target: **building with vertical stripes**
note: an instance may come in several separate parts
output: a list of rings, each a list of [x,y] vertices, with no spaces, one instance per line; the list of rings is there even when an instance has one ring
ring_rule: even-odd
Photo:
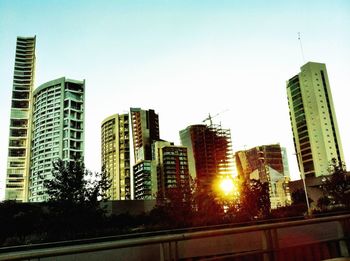
[[[131,199],[131,184],[130,161],[130,151],[129,128],[129,114],[114,114],[103,120],[101,127],[101,158],[103,169],[107,174],[111,182],[111,186],[107,194],[110,200],[127,200]]]
[[[306,176],[316,177],[329,174],[328,168],[333,158],[339,162],[344,162],[343,152],[342,148],[331,90],[327,72],[325,64],[312,62],[309,62],[301,67],[301,72],[291,78],[287,82],[287,92],[290,116],[290,120],[293,133],[294,144],[300,171]]]

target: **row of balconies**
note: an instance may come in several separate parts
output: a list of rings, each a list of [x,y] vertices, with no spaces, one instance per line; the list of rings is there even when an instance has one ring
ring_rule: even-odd
[[[11,157],[25,157],[26,155],[26,148],[9,148],[8,152],[8,156]]]
[[[34,39],[29,39],[17,38],[16,47],[16,51],[19,50],[33,50],[34,52]]]
[[[27,139],[10,139],[9,142],[9,148],[25,148],[27,143]]]
[[[15,74],[17,72],[27,71],[25,72],[30,71],[32,70],[32,68],[31,64],[25,63],[22,64],[16,63],[14,69]]]
[[[26,137],[27,135],[27,129],[26,129],[10,128],[10,138],[15,137]]]

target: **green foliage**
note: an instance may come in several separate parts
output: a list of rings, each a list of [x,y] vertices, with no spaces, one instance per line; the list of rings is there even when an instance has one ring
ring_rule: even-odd
[[[292,201],[292,205],[304,205],[308,204],[306,202],[305,190],[303,189],[298,189],[294,191],[291,194]],[[312,199],[308,197],[308,200],[310,204],[314,201]]]
[[[330,175],[323,178],[321,188],[323,189],[324,195],[329,200],[327,205],[340,206],[350,207],[350,177],[346,172],[344,164],[337,162],[337,160],[333,158],[329,168]],[[324,204],[326,202],[319,202],[320,204]]]
[[[305,204],[296,204],[292,205],[283,207],[280,207],[276,209],[272,209],[271,212],[271,218],[287,218],[300,216],[304,216],[307,211],[307,205]]]
[[[194,213],[192,222],[194,226],[200,226],[211,225],[221,223],[224,215],[224,209],[223,205],[214,193],[213,189],[205,184],[204,184],[197,180],[194,184],[193,191],[193,205],[194,209],[193,213]]]
[[[108,199],[107,195],[107,191],[111,185],[111,183],[104,171],[94,174],[85,168],[84,163],[79,160],[71,161],[67,162],[60,159],[53,162],[53,168],[52,173],[53,179],[44,181],[45,190],[49,197],[49,201],[77,203],[83,203],[87,202],[95,204],[100,200]]]
[[[317,205],[318,209],[323,210],[327,210],[328,206],[332,205],[331,204],[331,199],[330,201],[329,197],[325,196],[320,198],[319,198],[317,202]]]
[[[271,204],[269,194],[269,188],[268,183],[262,183],[258,180],[253,179],[247,182],[243,182],[241,185],[241,203],[240,212],[245,215],[250,219],[259,218],[265,218],[269,216]]]

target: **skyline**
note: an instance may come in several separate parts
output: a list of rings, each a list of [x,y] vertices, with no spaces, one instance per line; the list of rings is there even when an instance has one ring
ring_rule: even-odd
[[[37,36],[36,51],[36,76],[34,88],[49,81],[62,77],[79,80],[86,80],[85,162],[88,169],[100,172],[100,130],[102,121],[111,114],[128,112],[131,106],[155,110],[159,116],[160,138],[179,144],[179,131],[192,124],[201,123],[207,116],[223,112],[212,120],[231,130],[233,152],[247,148],[279,142],[282,147],[286,147],[292,180],[298,178],[296,159],[294,155],[293,138],[289,119],[286,86],[286,81],[298,73],[302,65],[309,61],[326,63],[346,164],[350,167],[350,127],[346,120],[347,112],[346,81],[350,71],[348,64],[350,57],[350,4],[346,1],[319,1],[284,3],[271,0],[268,4],[251,1],[242,4],[237,1],[150,1],[146,3],[142,1],[127,2],[97,1],[50,1],[43,3],[39,1],[0,1],[0,76],[2,83],[0,90],[0,116],[2,120],[0,144],[0,200],[3,199],[6,173],[7,147],[16,36]],[[304,61],[298,38],[297,32],[301,32]]]

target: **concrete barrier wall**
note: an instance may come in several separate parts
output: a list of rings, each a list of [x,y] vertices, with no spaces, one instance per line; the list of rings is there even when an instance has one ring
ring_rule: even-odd
[[[0,254],[0,260],[60,260],[64,261],[95,260],[99,261],[106,260],[151,261],[162,260],[194,260],[202,258],[217,260],[221,257],[233,257],[237,255],[249,255],[253,253],[252,260],[257,257],[261,260],[305,260],[305,255],[312,260],[323,260],[329,258],[344,256],[349,256],[349,238],[343,238],[350,235],[350,215],[342,216],[296,221],[236,228],[219,229],[187,233],[138,238],[134,238],[115,241],[52,248]]]

